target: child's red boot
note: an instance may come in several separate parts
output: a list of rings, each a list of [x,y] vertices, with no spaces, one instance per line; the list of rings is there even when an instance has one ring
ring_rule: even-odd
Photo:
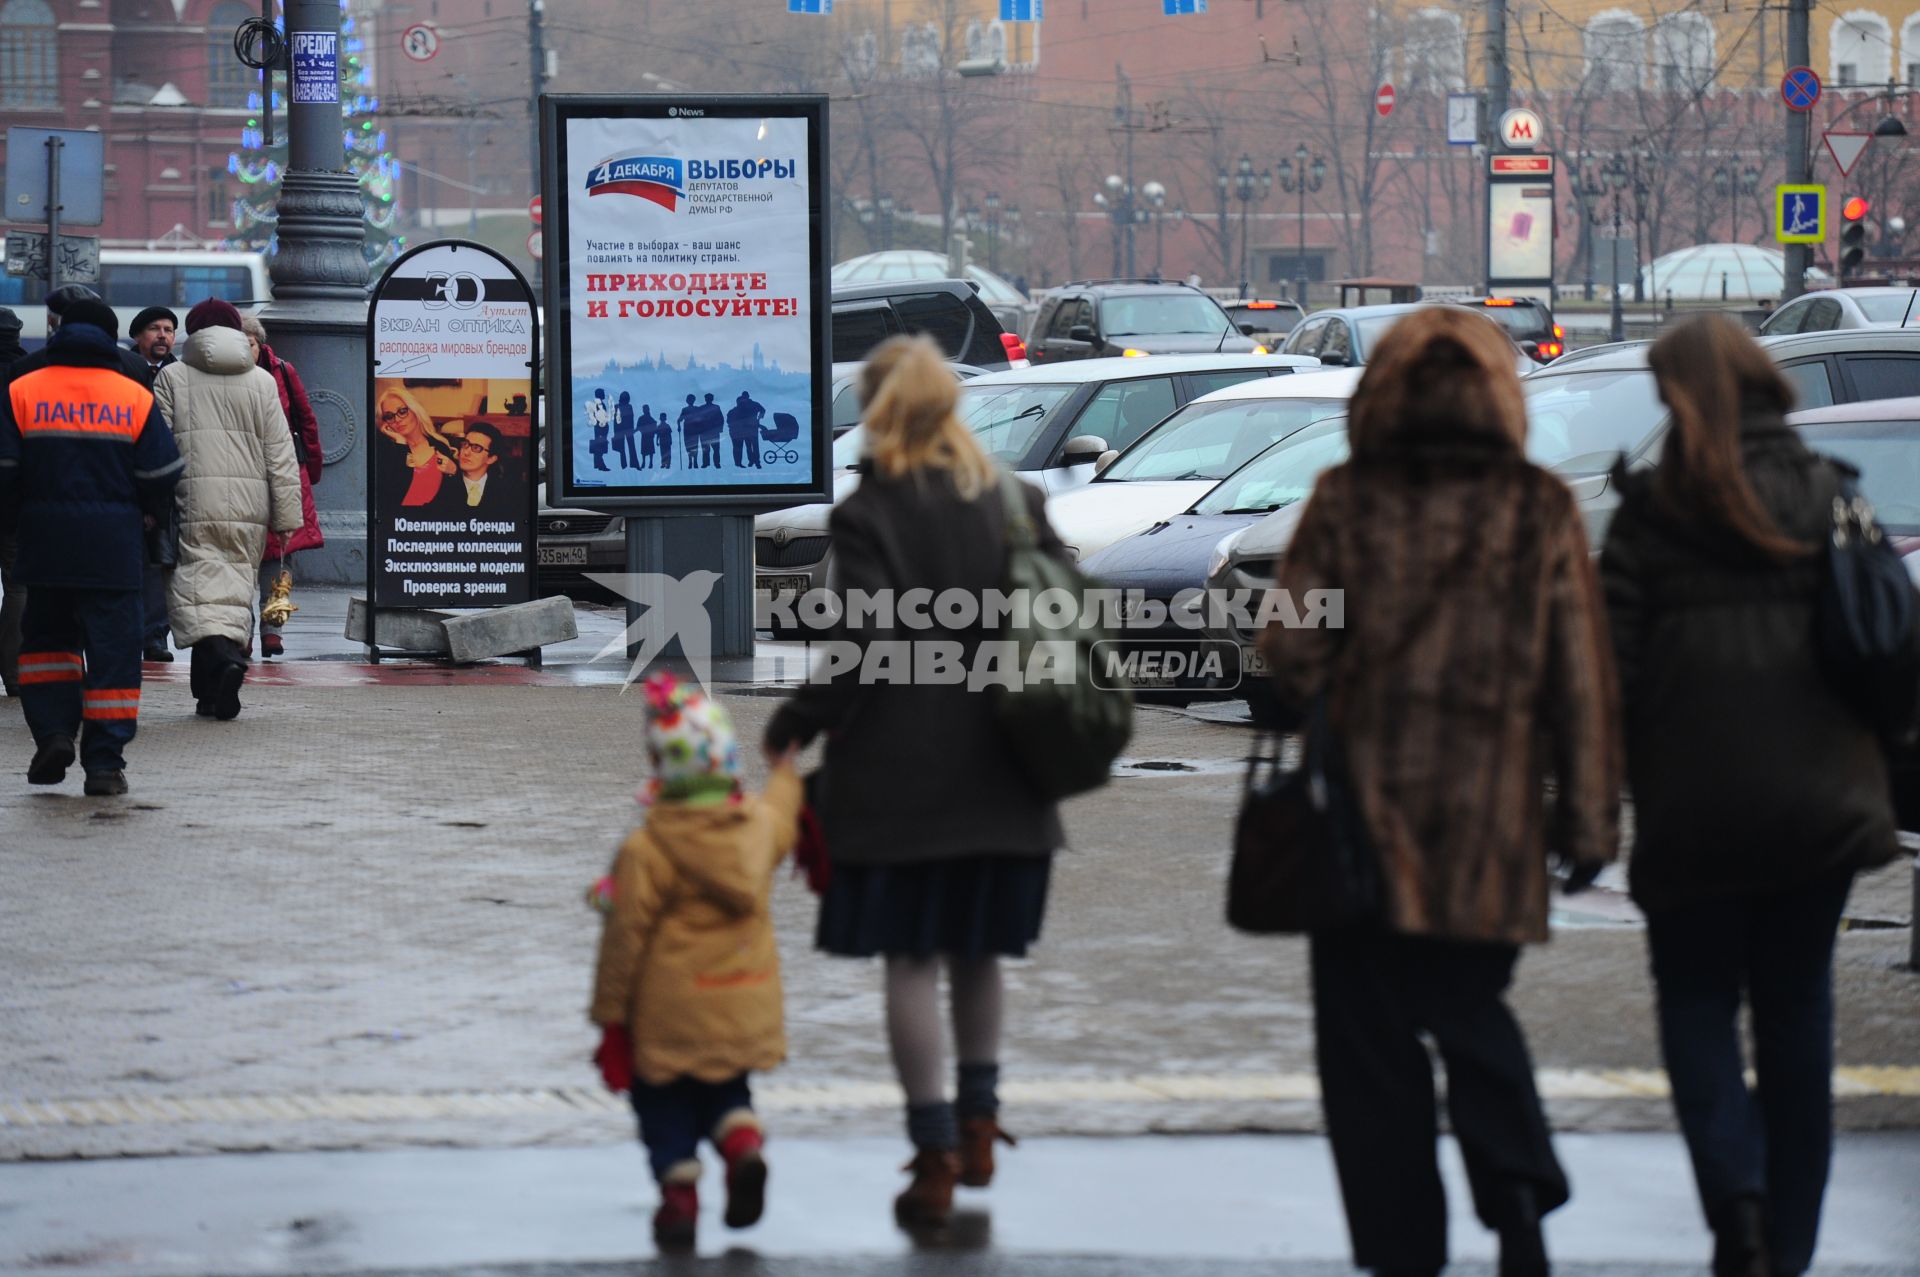
[[[696,1159],[674,1164],[660,1181],[661,1203],[653,1218],[653,1229],[656,1245],[662,1250],[686,1250],[694,1246],[699,1208],[697,1186],[701,1166]]]
[[[725,1162],[728,1195],[724,1221],[727,1227],[737,1229],[749,1227],[758,1222],[763,1214],[768,1170],[764,1156],[765,1132],[757,1118],[749,1109],[735,1109],[723,1117],[714,1131],[714,1142]]]

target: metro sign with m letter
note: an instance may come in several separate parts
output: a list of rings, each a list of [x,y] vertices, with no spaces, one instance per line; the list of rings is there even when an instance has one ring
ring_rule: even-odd
[[[1542,144],[1544,128],[1540,115],[1526,108],[1517,108],[1508,111],[1501,116],[1499,123],[1499,132],[1502,143],[1510,149],[1531,150]]]

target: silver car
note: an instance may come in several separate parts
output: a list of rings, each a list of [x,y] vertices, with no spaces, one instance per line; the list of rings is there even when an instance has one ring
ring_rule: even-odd
[[[1915,301],[1920,291],[1912,287],[1870,286],[1822,290],[1808,293],[1780,307],[1759,326],[1760,335],[1769,336],[1879,327],[1901,327],[1917,319]]]
[[[987,375],[970,381],[962,389],[960,414],[995,458],[1052,494],[1081,486],[1092,478],[1095,463],[1106,451],[1127,446],[1181,406],[1199,396],[1244,381],[1319,366],[1313,358],[1270,355],[1187,355],[1082,360]],[[764,605],[826,585],[832,555],[828,527],[832,504],[820,503],[771,512],[755,519],[756,588]],[[856,487],[864,433],[856,428],[835,440],[833,463],[836,502]]]

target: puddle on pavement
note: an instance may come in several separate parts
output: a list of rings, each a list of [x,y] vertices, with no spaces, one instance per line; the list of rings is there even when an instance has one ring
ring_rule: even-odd
[[[1244,765],[1243,761],[1237,758],[1181,760],[1131,759],[1123,757],[1115,762],[1112,773],[1115,778],[1162,777],[1172,775],[1217,775],[1240,772]]]

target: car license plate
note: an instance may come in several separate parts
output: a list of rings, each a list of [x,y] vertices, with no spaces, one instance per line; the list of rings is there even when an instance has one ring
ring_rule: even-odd
[[[789,594],[802,595],[811,588],[811,576],[803,574],[779,576],[761,576],[756,581],[756,589],[774,595]]]
[[[560,545],[556,546],[542,545],[538,547],[538,563],[543,566],[586,566],[588,562],[588,547],[581,545]]]
[[[1242,678],[1268,677],[1271,672],[1266,657],[1257,645],[1247,645],[1242,647]]]

